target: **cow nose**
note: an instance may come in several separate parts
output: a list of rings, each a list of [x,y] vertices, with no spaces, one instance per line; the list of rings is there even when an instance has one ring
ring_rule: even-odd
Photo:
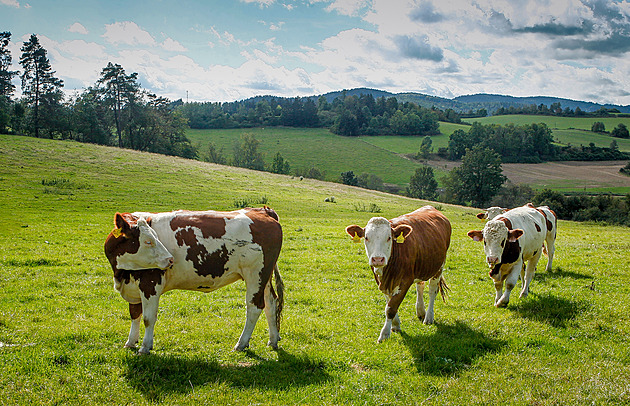
[[[385,258],[383,257],[372,257],[371,260],[372,265],[375,266],[383,266],[385,263]]]
[[[490,256],[488,256],[487,259],[487,263],[491,266],[495,265],[498,261],[498,257]]]
[[[172,257],[171,256],[168,260],[168,266],[166,267],[170,267],[169,268],[173,266],[174,262],[174,258]]]

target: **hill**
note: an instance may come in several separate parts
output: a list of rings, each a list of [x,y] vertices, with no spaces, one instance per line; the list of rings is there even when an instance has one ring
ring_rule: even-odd
[[[627,404],[630,400],[630,314],[626,300],[630,292],[630,275],[626,272],[630,230],[560,221],[553,272],[544,272],[543,258],[527,299],[514,298],[507,309],[493,308],[494,288],[488,276],[481,245],[467,238],[466,231],[483,227],[474,210],[447,205],[437,205],[453,223],[453,235],[444,275],[452,291],[447,303],[436,303],[436,324],[427,327],[416,321],[412,292],[399,309],[403,331],[379,346],[375,342],[383,322],[384,300],[367,265],[363,246],[353,244],[343,230],[348,224],[365,224],[374,214],[390,218],[412,210],[427,202],[329,183],[220,166],[171,157],[79,143],[0,135],[0,318],[0,399],[7,404],[164,404],[392,404]],[[259,321],[248,352],[231,352],[245,320],[244,287],[241,281],[210,294],[175,291],[162,296],[153,354],[143,358],[122,347],[129,330],[127,305],[112,288],[112,274],[101,248],[117,211],[191,209],[233,210],[245,200],[256,206],[263,200],[278,212],[285,236],[279,266],[287,289],[280,351],[267,348],[264,317]],[[336,204],[323,201],[333,194]]]
[[[436,107],[442,110],[451,109],[460,112],[476,111],[480,109],[486,109],[490,115],[500,107],[538,105],[543,104],[549,106],[555,103],[560,103],[563,109],[568,107],[573,110],[578,107],[584,112],[594,112],[603,107],[607,109],[616,109],[623,113],[630,113],[630,105],[599,104],[591,102],[574,100],[563,98],[543,96],[517,97],[507,95],[485,94],[486,93],[459,96],[451,99],[414,92],[393,93],[376,89],[364,88],[354,88],[317,95],[307,96],[315,101],[320,97],[325,97],[328,102],[332,102],[335,98],[345,95],[350,96],[371,95],[376,99],[382,97],[395,97],[400,102],[411,102],[426,108]],[[270,98],[280,98],[273,96],[258,96],[247,100],[254,101]]]

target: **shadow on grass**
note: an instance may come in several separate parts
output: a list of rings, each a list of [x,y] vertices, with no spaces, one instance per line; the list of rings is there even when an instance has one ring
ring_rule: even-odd
[[[534,280],[539,281],[545,281],[548,279],[568,278],[577,279],[595,279],[590,275],[582,274],[570,271],[566,271],[561,267],[555,267],[549,272],[536,272],[534,275]]]
[[[532,320],[547,323],[554,327],[565,328],[567,323],[573,320],[579,315],[589,309],[590,305],[584,301],[577,301],[558,297],[548,293],[540,295],[530,292],[528,298],[519,300],[514,307],[510,306],[507,308],[520,316]]]
[[[506,345],[506,341],[490,337],[481,332],[474,330],[462,322],[458,321],[454,325],[444,324],[436,324],[437,332],[430,336],[411,336],[403,331],[401,335],[405,344],[409,349],[414,359],[415,365],[419,373],[440,376],[457,375],[463,370],[468,369],[475,360],[487,354],[496,352],[501,348]]]
[[[331,379],[323,362],[311,360],[307,357],[297,357],[278,349],[278,360],[269,360],[261,358],[251,352],[247,353],[252,362],[242,362],[236,365],[223,365],[214,360],[209,360],[199,357],[184,357],[154,354],[147,356],[128,355],[124,361],[126,365],[124,376],[130,386],[142,393],[148,401],[159,401],[165,396],[172,393],[184,393],[189,392],[208,383],[223,383],[236,388],[244,388],[259,387],[267,389],[278,390],[298,386],[303,386],[322,383]]]

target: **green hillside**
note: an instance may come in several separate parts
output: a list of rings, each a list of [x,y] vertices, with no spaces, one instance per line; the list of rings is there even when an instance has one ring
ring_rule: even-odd
[[[382,344],[375,344],[384,319],[384,300],[367,265],[363,246],[352,243],[343,230],[349,224],[365,224],[374,214],[390,218],[420,207],[427,202],[330,183],[251,171],[132,151],[86,144],[2,135],[0,139],[0,362],[0,403],[14,405],[52,404],[93,405],[301,404],[316,405],[347,404],[628,404],[630,400],[630,332],[628,252],[630,229],[560,221],[553,272],[544,272],[545,259],[541,260],[528,299],[518,299],[518,286],[507,309],[493,308],[494,289],[484,262],[482,245],[467,238],[466,231],[483,227],[472,209],[438,204],[454,226],[445,275],[451,290],[447,303],[436,302],[436,325],[424,326],[414,316],[415,293],[410,292],[399,310],[403,331]],[[232,352],[245,320],[244,286],[241,281],[210,294],[175,291],[162,296],[152,355],[141,357],[123,347],[130,325],[126,302],[112,288],[112,272],[103,254],[103,243],[116,211],[192,209],[232,210],[240,200],[265,201],[278,212],[285,235],[279,266],[287,289],[280,350],[269,350],[264,316],[259,320],[248,352]],[[380,213],[366,212],[370,206],[382,209]],[[334,195],[336,204],[323,201]]]
[[[574,146],[582,145],[587,146],[592,142],[599,147],[609,147],[612,141],[616,140],[621,151],[630,152],[630,139],[619,139],[606,134],[602,134],[594,133],[590,131],[594,122],[598,121],[603,122],[607,131],[612,131],[618,124],[623,123],[630,129],[630,118],[604,117],[606,118],[581,118],[561,117],[530,115],[505,115],[501,116],[493,116],[481,118],[476,118],[466,119],[467,122],[479,122],[483,124],[498,124],[503,125],[508,124],[523,125],[535,123],[544,123],[552,129],[554,138],[563,144],[570,144]]]

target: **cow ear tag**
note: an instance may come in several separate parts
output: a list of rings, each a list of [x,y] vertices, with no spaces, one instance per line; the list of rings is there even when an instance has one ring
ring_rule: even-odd
[[[112,234],[115,238],[119,238],[121,236],[122,232],[122,230],[118,228],[116,228],[112,230]]]
[[[403,232],[402,231],[398,237],[396,237],[396,242],[399,243],[404,243],[405,239],[404,234],[403,236]]]
[[[361,237],[359,237],[357,232],[356,231],[354,237],[352,237],[352,241],[355,243],[360,243],[361,241]]]

